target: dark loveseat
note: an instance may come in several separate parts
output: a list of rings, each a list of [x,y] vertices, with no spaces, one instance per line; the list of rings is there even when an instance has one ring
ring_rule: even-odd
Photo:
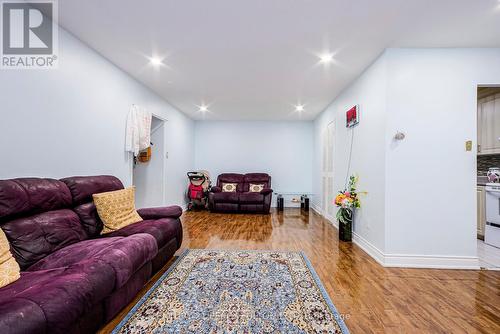
[[[101,236],[102,225],[92,201],[92,194],[102,192],[122,189],[123,185],[117,178],[110,176],[94,176],[90,177],[72,177],[60,180],[32,178],[0,180],[0,226],[9,240],[11,251],[21,268],[21,278],[0,289],[0,333],[92,333],[115,316],[122,308],[128,304],[151,277],[156,272],[172,257],[181,244],[182,230],[179,218],[183,211],[177,206],[137,210],[144,220],[114,232]]]
[[[217,181],[217,186],[212,187],[209,197],[209,210],[215,212],[238,212],[261,213],[269,213],[270,209],[272,195],[271,182],[271,176],[264,173],[252,173],[246,174],[226,173],[218,176]],[[223,183],[236,183],[237,187],[235,192],[223,192],[222,187]],[[259,192],[249,192],[250,184],[260,184],[264,185],[264,189]]]

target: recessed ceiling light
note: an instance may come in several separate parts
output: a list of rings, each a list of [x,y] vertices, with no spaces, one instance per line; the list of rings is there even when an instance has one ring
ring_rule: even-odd
[[[207,112],[208,110],[208,106],[204,105],[200,105],[202,106],[199,106],[199,112]]]
[[[154,56],[150,58],[150,62],[152,66],[158,67],[163,65],[163,62],[161,58]]]
[[[326,64],[331,63],[333,60],[333,54],[327,53],[329,54],[324,54],[320,56],[320,62]]]
[[[300,112],[304,111],[304,105],[298,104],[300,105],[296,105],[295,107],[295,111]]]

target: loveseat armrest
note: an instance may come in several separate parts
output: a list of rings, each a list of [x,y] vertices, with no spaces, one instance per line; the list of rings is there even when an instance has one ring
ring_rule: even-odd
[[[267,195],[273,192],[274,191],[270,188],[265,188],[261,190],[260,193],[264,195]]]
[[[170,206],[166,207],[162,207],[144,208],[137,210],[138,214],[145,220],[155,219],[168,218],[175,218],[173,219],[179,218],[182,214],[182,208],[178,206]]]
[[[218,193],[222,191],[222,189],[220,187],[216,186],[213,187],[209,190],[213,193]]]

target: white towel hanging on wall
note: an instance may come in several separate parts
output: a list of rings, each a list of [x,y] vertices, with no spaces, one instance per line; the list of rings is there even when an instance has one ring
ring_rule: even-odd
[[[130,109],[127,119],[126,126],[126,132],[125,149],[127,152],[131,152],[136,156],[138,155],[139,151],[145,149],[150,146],[151,136],[151,128],[152,114],[144,109],[134,104],[133,104]]]

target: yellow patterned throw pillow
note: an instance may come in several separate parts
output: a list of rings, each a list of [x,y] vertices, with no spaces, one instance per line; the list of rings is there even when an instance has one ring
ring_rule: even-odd
[[[222,192],[236,192],[237,188],[237,183],[222,183]]]
[[[20,268],[14,257],[12,255],[10,251],[10,246],[8,241],[4,232],[0,228],[0,288],[1,288],[15,281],[20,278]]]
[[[249,187],[249,192],[259,192],[263,190],[264,188],[264,184],[250,184]]]
[[[112,232],[120,229],[126,226],[143,220],[137,212],[135,208],[135,187],[131,187],[121,190],[101,193],[92,195],[99,216],[103,222],[104,226],[101,234]]]

